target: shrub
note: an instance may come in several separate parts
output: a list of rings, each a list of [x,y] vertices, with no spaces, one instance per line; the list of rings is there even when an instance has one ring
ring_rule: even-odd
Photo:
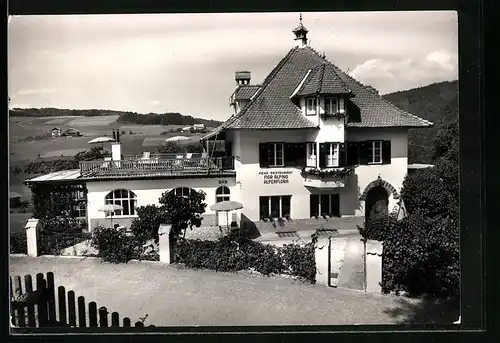
[[[41,230],[39,237],[39,253],[42,255],[60,255],[63,249],[65,249],[87,240],[91,239],[91,233],[75,232],[52,232]]]
[[[27,254],[27,238],[26,233],[23,229],[23,231],[15,233],[10,234],[10,253]]]
[[[359,231],[364,240],[371,240],[384,241],[389,233],[391,232],[396,222],[395,216],[391,214],[384,214],[374,218],[366,221],[365,225],[363,227],[359,227]]]
[[[163,223],[167,223],[168,218],[166,216],[164,212],[161,208],[155,205],[149,205],[145,206],[141,206],[136,209],[138,217],[133,220],[130,228],[133,234],[140,240],[144,242],[152,238],[156,243],[158,240],[158,233],[159,225]]]
[[[79,219],[66,216],[48,216],[41,219],[39,223],[41,228],[39,232],[38,246],[39,254],[60,255],[62,250],[89,239],[91,238],[90,234],[82,232],[82,230],[85,225]]]
[[[230,236],[225,236],[216,241],[187,240],[180,238],[176,241],[173,247],[174,254],[173,259],[175,263],[182,263],[191,268],[202,268],[225,272],[230,272],[253,269],[264,275],[273,275],[286,274],[311,283],[315,283],[316,268],[314,248],[314,242],[302,246],[291,244],[281,248],[244,239],[240,240],[239,244]]]
[[[404,291],[414,295],[426,294],[443,298],[458,298],[460,281],[459,276],[459,231],[458,222],[451,219],[442,217],[436,218],[430,218],[419,212],[415,212],[397,223],[384,242],[384,254],[382,292],[387,293],[393,290],[397,293]]]
[[[114,263],[125,263],[134,258],[138,258],[140,254],[141,246],[138,241],[138,240],[133,237],[128,237],[123,231],[112,228],[97,227],[93,229],[92,238],[92,246],[98,249],[98,257],[102,258],[104,261]]]

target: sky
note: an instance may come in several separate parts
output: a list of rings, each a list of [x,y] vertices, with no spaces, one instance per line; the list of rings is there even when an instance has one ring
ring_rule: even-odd
[[[79,109],[107,109],[149,113],[177,112],[206,119],[225,120],[233,113],[229,105],[229,98],[235,88],[234,71],[249,70],[252,74],[251,84],[259,84],[295,44],[292,30],[299,24],[299,13],[253,13],[225,14],[166,14],[21,16],[9,17],[8,34],[8,79],[10,107],[49,107]],[[458,24],[456,12],[303,12],[303,23],[309,31],[308,35],[310,47],[326,54],[327,59],[363,83],[374,87],[384,94],[458,78]]]

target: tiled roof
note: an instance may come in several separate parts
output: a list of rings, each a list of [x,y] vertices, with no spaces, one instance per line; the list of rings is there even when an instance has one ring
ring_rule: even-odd
[[[340,78],[332,65],[325,61],[325,62],[311,70],[306,79],[296,94],[296,96],[301,96],[319,94],[346,94],[350,93],[350,89],[346,85]]]
[[[290,97],[310,70],[324,66],[325,74],[330,75],[325,88],[343,87],[342,82],[347,89],[352,91],[354,97],[349,100],[348,109],[351,113],[348,127],[425,127],[432,126],[432,123],[402,110],[385,100],[379,95],[332,64],[310,47],[301,48],[295,47],[281,60],[264,81],[261,88],[252,101],[239,113],[228,119],[221,127],[228,129],[272,129],[317,128],[317,125],[307,118],[303,116],[298,106],[293,103]]]
[[[260,85],[240,85],[236,90],[234,94],[234,100],[250,100],[251,98],[257,91],[260,87]]]

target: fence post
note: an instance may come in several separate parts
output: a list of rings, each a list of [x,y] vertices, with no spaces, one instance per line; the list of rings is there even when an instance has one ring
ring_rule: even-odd
[[[46,286],[46,281],[43,273],[36,273],[36,285],[37,289],[40,293],[37,303],[37,307],[38,321],[39,327],[43,327],[47,325],[48,319],[48,300],[46,292],[47,287]]]
[[[27,222],[25,226],[27,243],[27,252],[28,256],[34,257],[38,257],[39,255],[38,247],[39,231],[39,220],[37,219],[32,218],[27,220]]]
[[[98,315],[97,310],[97,306],[96,302],[90,302],[89,305],[89,327],[97,327],[98,325],[98,319],[97,321]]]
[[[63,286],[59,286],[58,289],[58,303],[59,321],[62,325],[66,325],[67,323],[66,301],[66,294],[65,287]]]
[[[68,324],[72,327],[76,327],[76,309],[75,298],[75,294],[73,290],[68,291]]]
[[[20,297],[23,294],[22,287],[21,277],[16,275],[15,277],[14,275],[13,286],[13,296],[16,298]],[[15,311],[17,312],[16,319],[16,325],[20,327],[25,327],[26,325],[25,311],[24,308],[19,308]]]
[[[168,264],[172,263],[171,262],[171,256],[170,237],[171,225],[167,224],[160,224],[158,232],[159,238],[159,252],[160,262]]]
[[[381,288],[380,284],[382,281],[382,260],[383,246],[382,242],[370,240],[366,244],[366,291],[373,293],[381,293]]]
[[[330,286],[330,270],[331,264],[330,260],[331,254],[331,241],[330,237],[319,237],[317,241],[315,250],[316,272],[316,283],[321,285]]]
[[[57,321],[56,315],[55,300],[55,291],[54,276],[53,272],[48,272],[47,275],[47,284],[48,308],[48,318],[49,322],[56,321]]]
[[[119,315],[117,312],[112,312],[111,317],[111,326],[114,327],[118,327],[120,326]]]
[[[85,299],[83,296],[79,296],[77,301],[78,311],[78,315],[79,327],[86,327],[86,314],[85,303]]]
[[[102,327],[108,327],[108,312],[106,307],[103,306],[99,308],[99,326]]]
[[[35,310],[35,308],[33,304],[28,303],[27,307],[28,317],[28,327],[36,327]],[[25,286],[25,292],[28,293],[32,293],[33,291],[33,287],[32,278],[30,274],[24,276]]]

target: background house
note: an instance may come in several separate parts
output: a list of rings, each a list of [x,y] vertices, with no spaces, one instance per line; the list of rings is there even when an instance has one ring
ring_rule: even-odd
[[[9,192],[10,207],[13,208],[17,208],[21,206],[21,194],[20,194],[16,192]]]
[[[63,134],[65,136],[70,136],[75,137],[82,136],[82,134],[77,130],[73,128],[69,128],[71,129],[67,129]]]
[[[60,137],[61,135],[62,130],[59,128],[53,128],[51,131],[52,137]]]

